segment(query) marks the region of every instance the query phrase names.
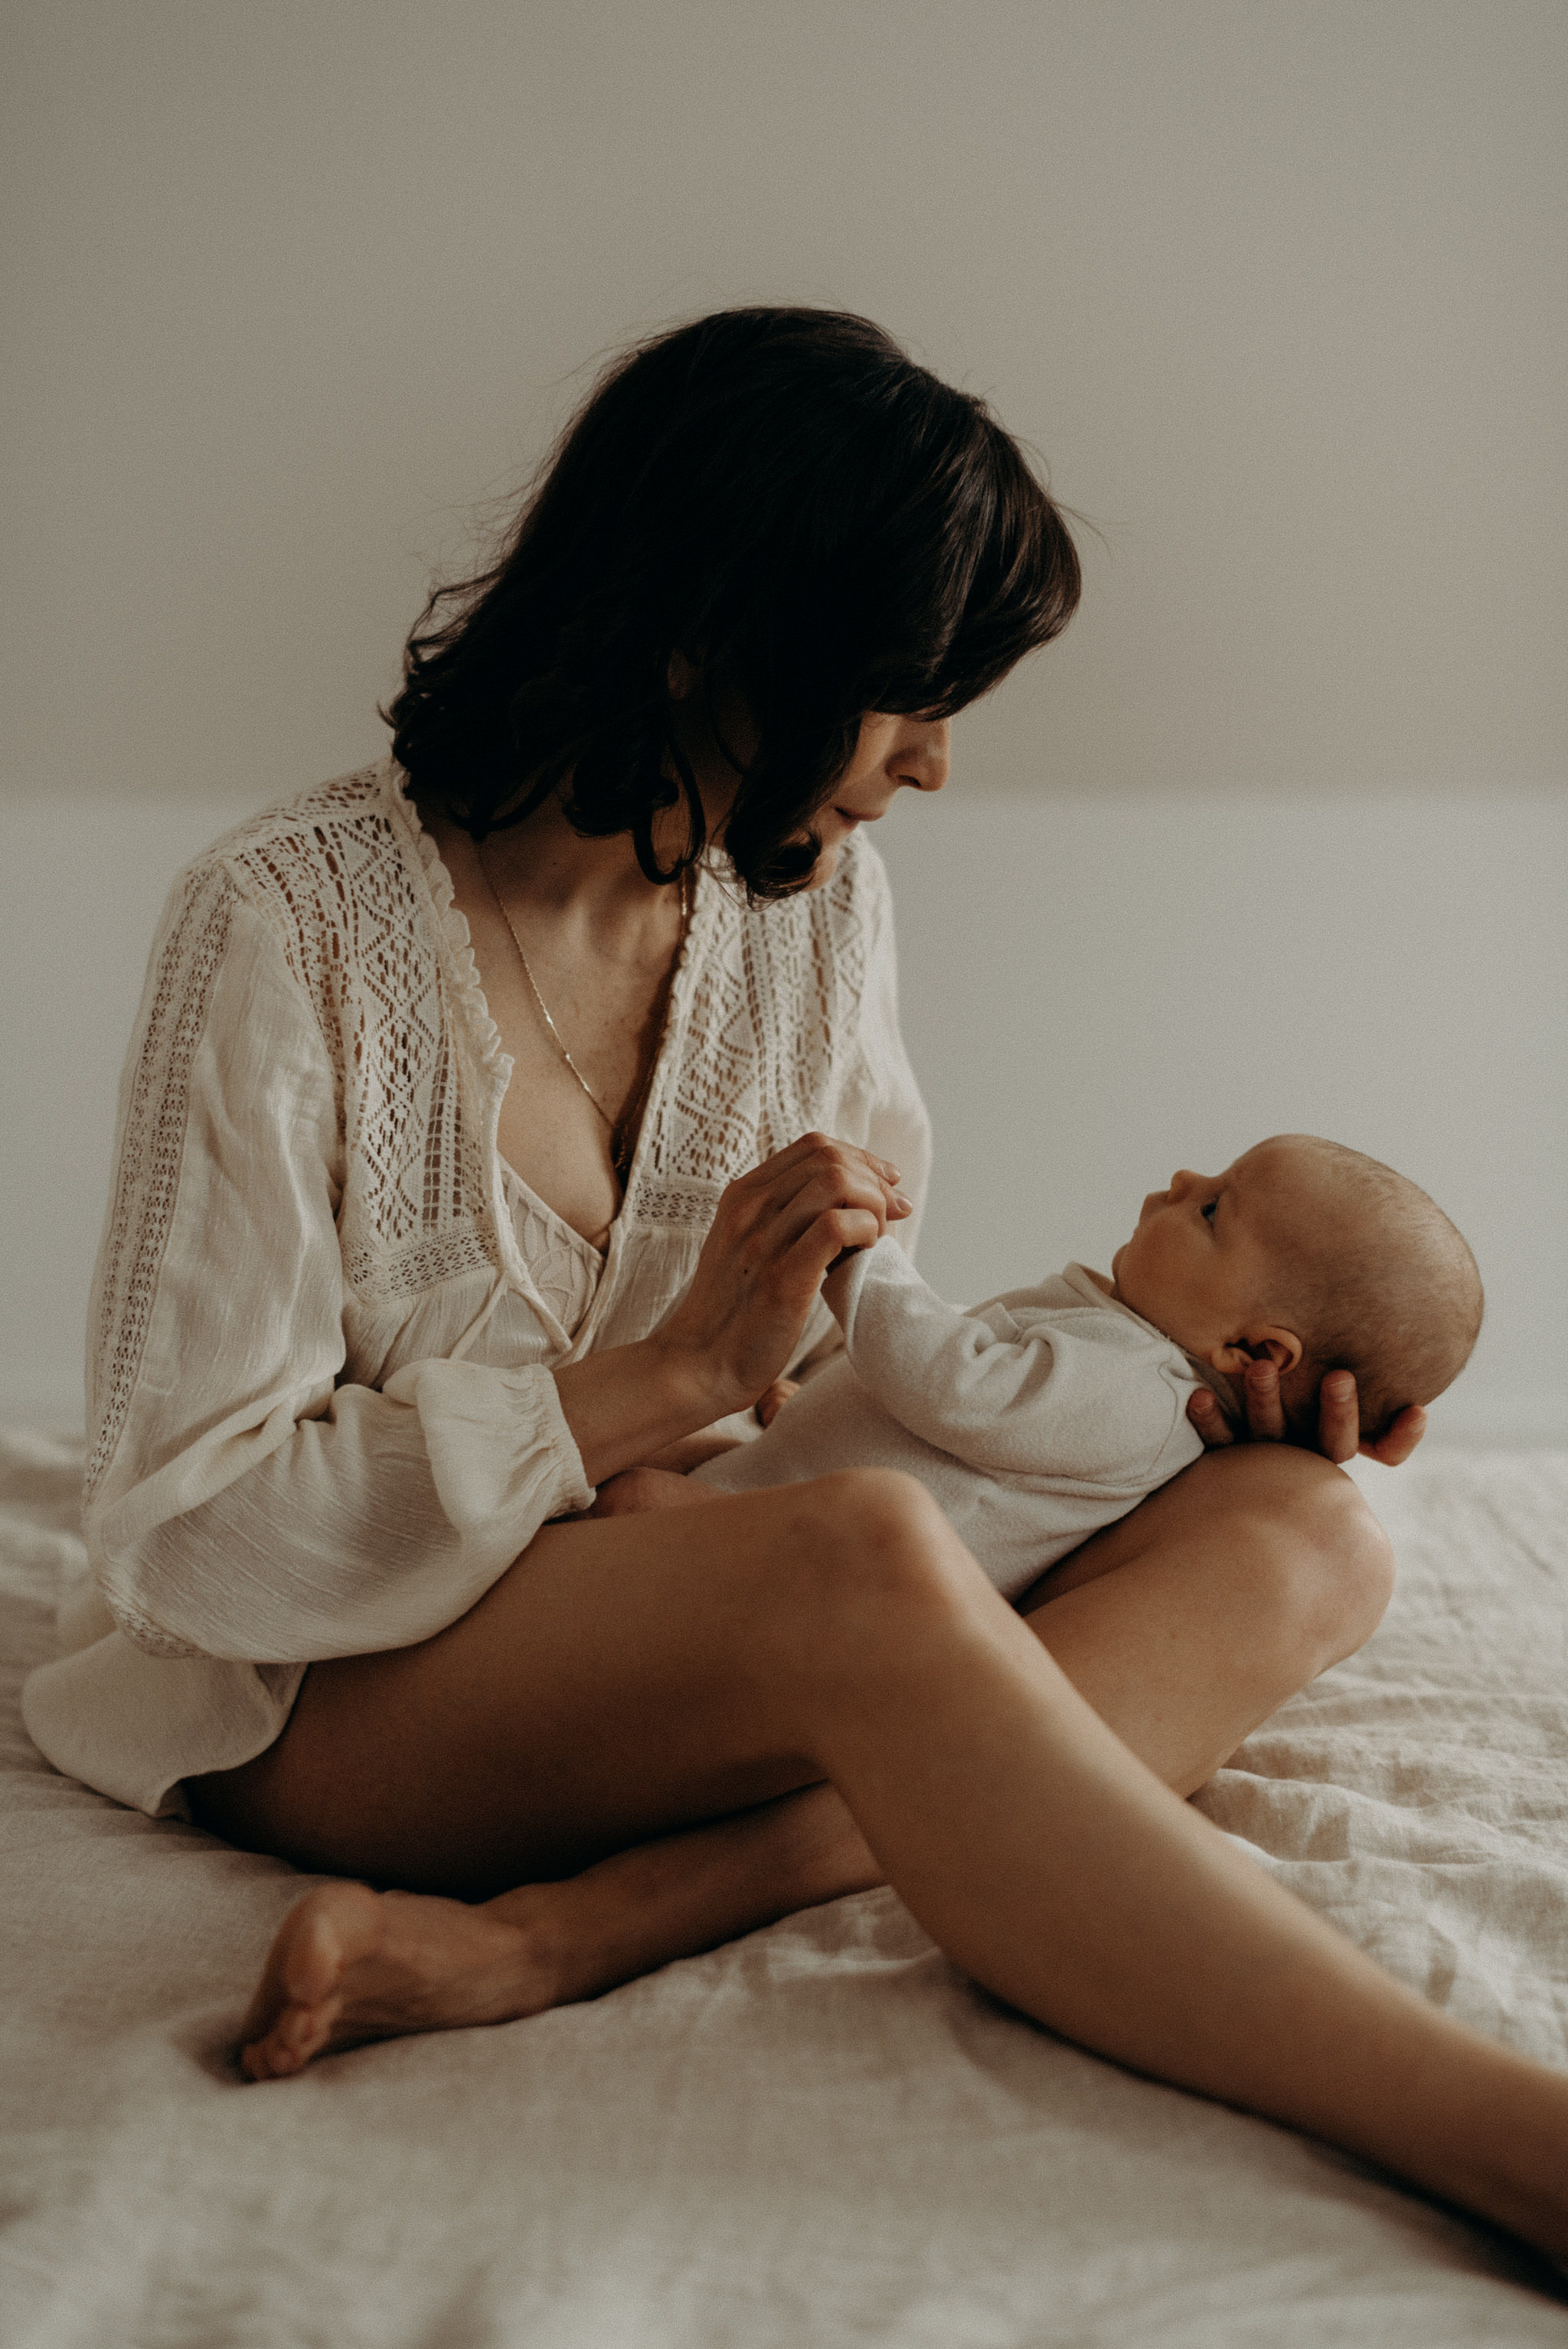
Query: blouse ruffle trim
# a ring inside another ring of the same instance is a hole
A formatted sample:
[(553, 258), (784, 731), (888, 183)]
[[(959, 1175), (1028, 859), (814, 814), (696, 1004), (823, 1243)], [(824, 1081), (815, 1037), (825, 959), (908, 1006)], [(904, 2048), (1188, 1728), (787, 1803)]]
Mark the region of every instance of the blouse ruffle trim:
[(513, 1063), (504, 1049), (480, 979), (467, 917), (456, 905), (453, 882), (434, 839), (427, 829), (408, 789), (408, 777), (396, 761), (386, 761), (389, 798), (413, 840), (434, 908), (437, 913), (458, 980), (458, 999), (473, 1040), (478, 1063), (500, 1092), (510, 1079)]

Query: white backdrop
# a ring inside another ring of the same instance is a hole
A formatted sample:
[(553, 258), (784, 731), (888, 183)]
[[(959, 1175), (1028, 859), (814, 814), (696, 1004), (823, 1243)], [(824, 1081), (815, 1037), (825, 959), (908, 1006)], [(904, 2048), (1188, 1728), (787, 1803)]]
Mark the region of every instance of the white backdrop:
[(1088, 514), (1086, 605), (1068, 636), (964, 721), (954, 792), (888, 830), (903, 907), (910, 1030), (940, 1126), (929, 1268), (957, 1294), (1016, 1277), (1019, 1256), (1106, 1253), (1130, 1203), (1173, 1162), (1213, 1160), (1277, 1124), (1315, 1125), (1407, 1166), (1466, 1225), (1488, 1273), (1493, 1313), (1463, 1404), (1476, 1426), (1568, 1427), (1563, 1180), (1568, 1011), (1561, 939), (1566, 798), (1568, 10), (1539, 0), (15, 0), (0, 142), (7, 202), (5, 812), (5, 1381), (68, 1409), (108, 1148), (108, 1095), (155, 908), (175, 864), (235, 813), (377, 752), (375, 713), (432, 565), (463, 559), (476, 523), (524, 479), (603, 353), (652, 325), (738, 299), (809, 299), (870, 311), (1047, 452), (1057, 493)]

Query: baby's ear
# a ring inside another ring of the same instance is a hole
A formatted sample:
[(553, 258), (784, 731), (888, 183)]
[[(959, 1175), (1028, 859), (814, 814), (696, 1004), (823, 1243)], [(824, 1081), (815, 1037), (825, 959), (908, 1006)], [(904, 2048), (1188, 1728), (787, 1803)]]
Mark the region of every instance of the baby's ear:
[(1208, 1358), (1212, 1368), (1233, 1377), (1243, 1377), (1250, 1363), (1265, 1360), (1272, 1361), (1283, 1380), (1302, 1360), (1304, 1350), (1300, 1339), (1294, 1333), (1277, 1325), (1263, 1325), (1246, 1330), (1239, 1340), (1216, 1347)]

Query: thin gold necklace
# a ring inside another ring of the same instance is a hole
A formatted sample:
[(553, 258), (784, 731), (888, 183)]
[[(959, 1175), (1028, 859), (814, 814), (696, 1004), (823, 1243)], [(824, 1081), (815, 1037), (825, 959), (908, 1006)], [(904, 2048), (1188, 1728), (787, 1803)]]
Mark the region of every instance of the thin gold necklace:
[(537, 1007), (564, 1063), (609, 1130), (612, 1145), (612, 1165), (618, 1178), (623, 1178), (628, 1169), (637, 1132), (637, 1122), (647, 1093), (667, 1028), (676, 970), (689, 931), (691, 903), (688, 870), (683, 870), (680, 879), (681, 936), (676, 955), (664, 986), (662, 1009), (657, 1034), (640, 1068), (637, 1083), (619, 1119), (613, 1116), (591, 1088), (573, 1057), (539, 988), (513, 921), (494, 884), (478, 843), (475, 855), (490, 895), (509, 931)]

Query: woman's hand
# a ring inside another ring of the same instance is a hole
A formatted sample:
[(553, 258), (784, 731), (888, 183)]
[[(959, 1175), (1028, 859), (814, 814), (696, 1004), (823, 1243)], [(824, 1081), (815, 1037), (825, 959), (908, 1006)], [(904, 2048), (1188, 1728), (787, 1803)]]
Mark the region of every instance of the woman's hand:
[[(1359, 1441), (1358, 1406), (1355, 1377), (1346, 1370), (1328, 1371), (1319, 1389), (1317, 1450), (1338, 1465), (1360, 1453), (1392, 1467), (1409, 1458), (1425, 1433), (1427, 1413), (1418, 1404), (1407, 1407), (1375, 1444)], [(1240, 1436), (1228, 1423), (1211, 1389), (1201, 1385), (1189, 1401), (1188, 1416), (1208, 1448), (1223, 1448), (1238, 1442), (1276, 1442), (1286, 1440), (1286, 1423), (1279, 1391), (1278, 1371), (1271, 1361), (1250, 1362), (1245, 1376), (1246, 1433)]]
[(855, 1146), (812, 1133), (726, 1188), (686, 1292), (657, 1330), (643, 1340), (562, 1364), (553, 1374), (565, 1422), (579, 1450), (586, 1481), (594, 1485), (756, 1401), (778, 1381), (793, 1353), (827, 1269), (845, 1251), (869, 1247), (913, 1208), (898, 1187), (898, 1170)]
[(890, 1226), (912, 1213), (912, 1204), (898, 1188), (898, 1170), (854, 1145), (812, 1133), (725, 1188), (688, 1289), (651, 1340), (697, 1367), (711, 1383), (715, 1418), (751, 1405), (781, 1378), (828, 1269), (842, 1254), (874, 1245)]

